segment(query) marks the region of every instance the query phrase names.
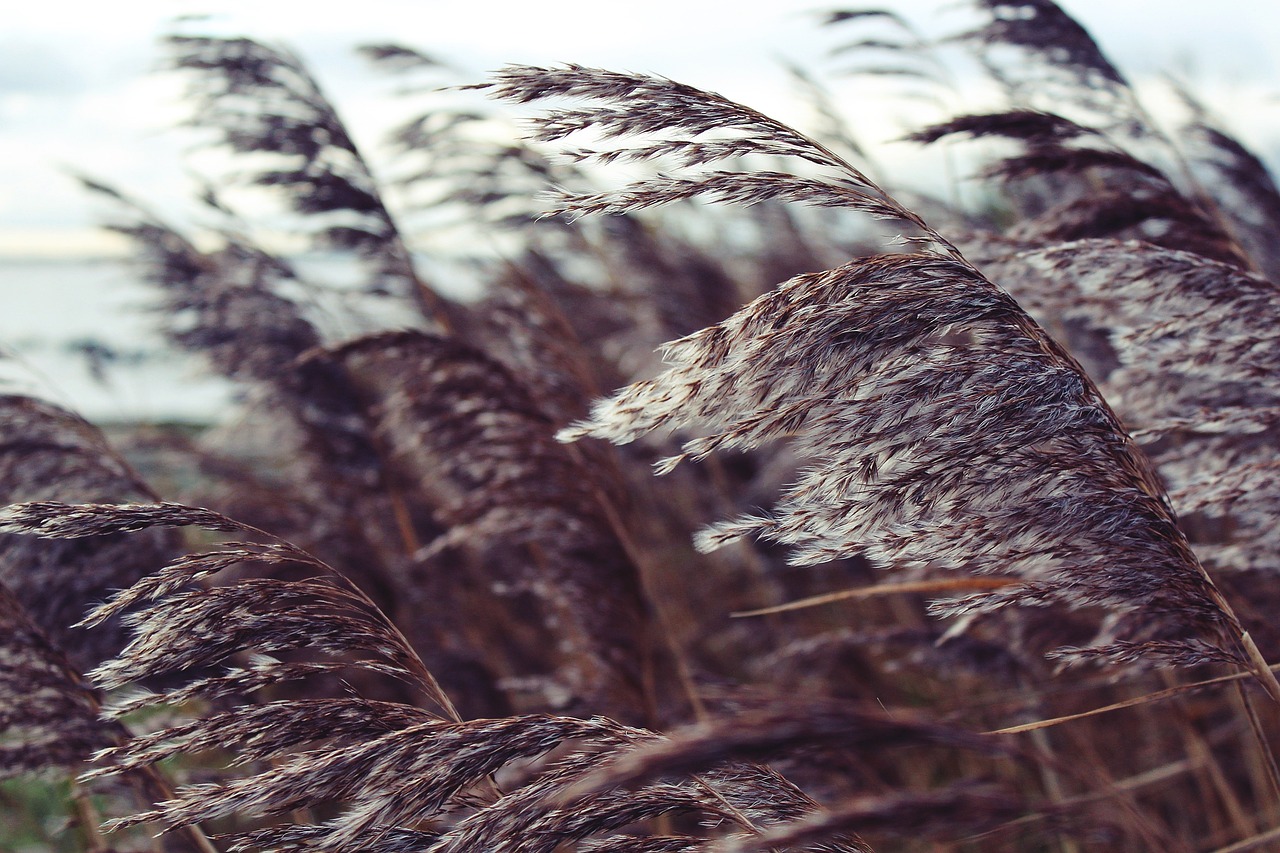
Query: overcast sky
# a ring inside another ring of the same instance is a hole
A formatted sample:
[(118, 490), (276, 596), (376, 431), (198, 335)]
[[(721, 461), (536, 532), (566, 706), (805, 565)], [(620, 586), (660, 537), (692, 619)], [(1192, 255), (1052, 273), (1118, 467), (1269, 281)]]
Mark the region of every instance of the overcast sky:
[[(162, 205), (185, 191), (184, 139), (168, 130), (180, 114), (175, 80), (151, 73), (161, 54), (156, 41), (180, 14), (211, 14), (217, 31), (287, 42), (307, 59), (363, 143), (405, 111), (388, 80), (369, 73), (350, 50), (368, 41), (401, 41), (475, 71), (476, 76), (510, 62), (574, 62), (665, 74), (793, 119), (795, 99), (778, 60), (795, 62), (821, 75), (838, 67), (825, 55), (842, 34), (817, 27), (815, 11), (841, 5), (779, 0), (646, 0), (642, 3), (424, 0), (361, 0), (347, 4), (286, 0), (119, 0), (109, 3), (68, 0), (9, 1), (0, 33), (0, 255), (80, 253), (102, 248), (93, 226), (98, 211), (64, 173), (68, 167), (94, 174)], [(1169, 70), (1187, 77), (1242, 138), (1274, 162), (1280, 150), (1280, 68), (1280, 4), (1269, 0), (1217, 0), (1213, 4), (1151, 0), (1065, 0), (1062, 5), (1088, 27), (1114, 62), (1139, 83)], [(932, 33), (953, 32), (968, 20), (952, 0), (886, 0), (872, 5), (895, 8)], [(852, 122), (892, 136), (883, 116), (861, 116), (850, 89), (833, 83)]]

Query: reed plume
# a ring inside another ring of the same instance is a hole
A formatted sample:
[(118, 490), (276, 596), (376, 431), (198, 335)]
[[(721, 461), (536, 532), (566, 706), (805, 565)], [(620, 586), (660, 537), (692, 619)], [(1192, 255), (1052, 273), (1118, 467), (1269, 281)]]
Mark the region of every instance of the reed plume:
[[(334, 353), (361, 390), (375, 437), (428, 518), (435, 535), (415, 557), (406, 591), (426, 614), (453, 600), (446, 587), (466, 575), (477, 590), (495, 590), (476, 599), (494, 607), (490, 624), (458, 625), (461, 635), (476, 635), (471, 654), (491, 654), (506, 647), (509, 660), (487, 662), (509, 677), (554, 676), (546, 691), (564, 696), (559, 706), (600, 710), (626, 720), (644, 705), (640, 673), (647, 646), (639, 576), (600, 502), (607, 485), (597, 485), (599, 476), (553, 440), (553, 426), (526, 389), (503, 366), (461, 343), (406, 331), (353, 341)], [(537, 628), (539, 624), (556, 628), (550, 636)]]
[(587, 197), (562, 197), (556, 209), (570, 213), (625, 211), (695, 194), (745, 202), (763, 195), (837, 205), (914, 223), (939, 250), (937, 254), (903, 254), (861, 259), (829, 272), (798, 277), (746, 306), (725, 321), (663, 347), (666, 371), (595, 405), (591, 418), (560, 434), (565, 441), (589, 435), (624, 444), (658, 428), (694, 430), (682, 453), (657, 465), (660, 472), (720, 449), (751, 448), (786, 437), (811, 464), (768, 515), (721, 523), (699, 534), (699, 547), (710, 549), (750, 534), (796, 546), (790, 561), (804, 565), (859, 554), (897, 570), (944, 569), (995, 575), (1008, 583), (944, 605), (954, 616), (993, 610), (1012, 603), (1105, 608), (1114, 617), (1085, 654), (1190, 663), (1246, 660), (1236, 645), (1241, 631), (1178, 528), (1155, 472), (1081, 368), (1009, 296), (990, 283), (944, 239), (854, 169), (799, 134), (722, 98), (667, 81), (569, 66), (563, 69), (511, 68), (497, 75), (492, 94), (518, 103), (571, 95), (595, 104), (536, 118), (533, 139), (552, 140), (589, 127), (604, 141), (642, 132), (682, 137), (621, 152), (628, 157), (678, 156), (686, 167), (704, 164), (712, 155), (689, 156), (684, 138), (728, 127), (742, 133), (727, 148), (792, 156), (839, 171), (835, 179), (713, 172), (638, 181), (620, 190)]
[[(908, 135), (911, 140), (927, 144), (954, 137), (1011, 139), (1025, 150), (987, 165), (981, 175), (1017, 187), (1010, 194), (1023, 208), (1024, 217), (1004, 234), (1008, 239), (1033, 244), (1089, 238), (1135, 238), (1166, 247), (1190, 251), (1244, 268), (1250, 265), (1246, 253), (1216, 218), (1211, 207), (1178, 188), (1163, 170), (1128, 151), (1112, 134), (1076, 123), (1059, 115), (1033, 110), (1015, 109), (1001, 113), (959, 116)], [(1040, 195), (1051, 195), (1054, 200), (1046, 205)]]
[(1188, 91), (1179, 90), (1191, 111), (1191, 121), (1183, 130), (1182, 139), (1193, 173), (1197, 174), (1203, 186), (1214, 188), (1214, 203), (1226, 220), (1234, 237), (1254, 264), (1254, 269), (1272, 281), (1280, 279), (1280, 258), (1272, 235), (1280, 218), (1280, 190), (1265, 163), (1236, 137), (1223, 128)]
[(428, 322), (446, 330), (449, 326), (447, 306), (419, 276), (399, 227), (382, 199), (376, 179), (334, 107), (300, 59), (286, 50), (249, 39), (175, 35), (169, 38), (173, 69), (188, 72), (188, 95), (195, 109), (191, 123), (216, 130), (221, 144), (238, 153), (274, 154), (280, 165), (257, 172), (253, 180), (257, 185), (280, 188), (297, 211), (310, 217), (317, 227), (315, 235), (321, 246), (352, 250), (370, 261), (373, 275), (369, 290), (393, 293), (414, 303)]
[[(233, 706), (102, 750), (89, 779), (144, 769), (172, 755), (234, 749), (249, 772), (243, 778), (186, 786), (152, 809), (110, 822), (116, 829), (154, 820), (172, 829), (238, 814), (268, 817), (338, 804), (338, 816), (319, 822), (298, 821), (230, 834), (231, 849), (311, 850), (370, 849), (493, 849), (552, 850), (566, 842), (615, 831), (648, 817), (692, 810), (755, 828), (810, 816), (816, 805), (775, 773), (747, 765), (707, 780), (647, 785), (637, 792), (596, 794), (566, 810), (556, 800), (599, 766), (602, 758), (654, 741), (658, 735), (601, 718), (577, 719), (537, 714), (464, 722), (398, 630), (349, 582), (307, 553), (209, 510), (173, 505), (71, 505), (41, 502), (13, 505), (0, 513), (0, 529), (51, 538), (80, 538), (188, 525), (267, 540), (228, 543), (212, 551), (180, 558), (113, 597), (85, 619), (89, 624), (125, 610), (136, 637), (118, 658), (99, 667), (92, 677), (107, 690), (168, 673), (186, 673), (189, 680), (125, 698), (108, 708), (116, 716), (163, 703), (221, 699), (330, 672), (361, 668), (410, 681), (435, 710), (357, 698), (299, 699)], [(271, 567), (285, 562), (308, 571), (296, 580), (246, 577), (212, 585), (206, 583), (233, 566)], [(555, 760), (505, 793), (492, 780), (502, 769), (556, 750)], [(829, 842), (829, 850), (867, 850), (855, 840)], [(287, 659), (286, 653), (305, 648), (311, 660)], [(248, 664), (228, 666), (239, 652), (250, 652)]]
[(93, 690), (62, 652), (58, 650), (25, 612), (10, 592), (0, 586), (0, 662), (0, 779), (57, 767), (76, 768), (96, 751), (115, 744), (123, 731), (102, 724), (98, 716), (99, 702)]
[[(1266, 436), (1273, 427), (1278, 402), (1264, 380), (1276, 370), (1275, 285), (1259, 276), (1193, 254), (1135, 242), (1121, 243), (1103, 240), (1074, 242), (1014, 253), (992, 265), (993, 272), (1017, 290), (1037, 293), (1049, 312), (1104, 334), (1118, 364), (1104, 374), (1103, 386), (1118, 401), (1125, 420), (1151, 448), (1151, 456), (1173, 491), (1174, 505), (1181, 514), (1231, 519), (1229, 541), (1199, 541), (1196, 553), (1217, 568), (1243, 568), (1272, 564), (1268, 517), (1275, 500), (1272, 450)], [(1202, 527), (1194, 532), (1204, 538), (1210, 532)]]
[[(173, 538), (158, 530), (128, 542), (118, 536), (85, 543), (39, 541), (24, 537), (0, 536), (0, 580), (28, 616), (78, 668), (84, 671), (116, 653), (124, 642), (124, 632), (116, 621), (92, 631), (71, 630), (89, 606), (113, 590), (133, 583), (177, 548)], [(0, 395), (0, 499), (7, 503), (25, 500), (121, 501), (155, 499), (154, 493), (94, 426), (68, 410), (29, 396)]]

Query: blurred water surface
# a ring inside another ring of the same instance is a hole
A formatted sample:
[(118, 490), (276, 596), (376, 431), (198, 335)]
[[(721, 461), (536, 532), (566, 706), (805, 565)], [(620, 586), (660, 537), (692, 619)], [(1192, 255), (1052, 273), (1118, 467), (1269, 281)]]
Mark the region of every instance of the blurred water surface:
[(116, 259), (66, 259), (6, 260), (0, 262), (0, 375), (0, 393), (30, 393), (68, 407), (95, 422), (139, 421), (172, 421), (198, 423), (216, 421), (232, 401), (233, 389), (229, 383), (208, 373), (196, 357), (170, 349), (159, 332), (154, 290), (138, 280), (136, 273)]

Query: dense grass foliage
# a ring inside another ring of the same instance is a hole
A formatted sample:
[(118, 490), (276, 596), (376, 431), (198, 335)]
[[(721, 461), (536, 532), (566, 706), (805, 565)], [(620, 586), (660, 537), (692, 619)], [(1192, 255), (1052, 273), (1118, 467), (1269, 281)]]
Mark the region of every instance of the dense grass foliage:
[[(510, 67), (442, 93), (394, 134), (398, 181), (381, 180), (313, 74), (288, 50), (248, 39), (181, 35), (168, 41), (171, 71), (188, 79), (196, 123), (239, 164), (200, 199), (211, 230), (189, 234), (97, 179), (155, 292), (164, 333), (244, 389), (238, 415), (195, 435), (136, 427), (115, 447), (79, 416), (32, 397), (0, 397), (0, 759), (5, 788), (7, 847), (24, 850), (521, 851), (1244, 851), (1280, 844), (1277, 659), (1280, 372), (1280, 194), (1264, 166), (1188, 95), (1185, 127), (1157, 127), (1128, 82), (1079, 25), (1049, 0), (977, 0), (984, 26), (955, 36), (1006, 98), (993, 112), (944, 116), (910, 134), (918, 145), (974, 145), (990, 197), (976, 212), (892, 185), (855, 135), (857, 120), (808, 70), (795, 73), (817, 116), (810, 134), (681, 81), (579, 66)], [(944, 87), (935, 46), (891, 11), (843, 10), (822, 19), (873, 72)], [(294, 237), (355, 263), (356, 286), (309, 281), (237, 202), (247, 185), (281, 202)], [(391, 73), (456, 84), (447, 65), (406, 46), (376, 45), (363, 52)], [(424, 258), (409, 220), (425, 211), (468, 257)]]

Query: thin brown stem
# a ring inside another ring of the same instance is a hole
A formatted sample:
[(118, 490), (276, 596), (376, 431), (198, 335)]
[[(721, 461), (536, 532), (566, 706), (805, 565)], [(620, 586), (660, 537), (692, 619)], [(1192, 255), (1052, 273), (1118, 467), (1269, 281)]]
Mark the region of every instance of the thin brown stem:
[[(1218, 685), (1231, 683), (1255, 676), (1252, 671), (1243, 671), (1198, 682), (1174, 687), (1082, 712), (989, 731), (985, 734), (1015, 734), (1058, 725), (1064, 723), (1096, 716), (1127, 708), (1161, 701), (1196, 690)], [(1274, 665), (1271, 669), (1280, 668), (1280, 665)]]
[(98, 853), (109, 850), (110, 846), (106, 840), (100, 828), (101, 818), (87, 790), (74, 777), (71, 781), (71, 796), (78, 823), (84, 833), (90, 853)]
[(1268, 782), (1274, 803), (1280, 803), (1280, 769), (1277, 765), (1274, 752), (1270, 745), (1253, 701), (1248, 692), (1240, 682), (1236, 682), (1235, 687), (1237, 696), (1247, 719), (1255, 741), (1259, 747), (1259, 754)]

